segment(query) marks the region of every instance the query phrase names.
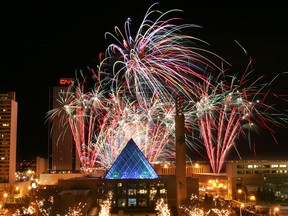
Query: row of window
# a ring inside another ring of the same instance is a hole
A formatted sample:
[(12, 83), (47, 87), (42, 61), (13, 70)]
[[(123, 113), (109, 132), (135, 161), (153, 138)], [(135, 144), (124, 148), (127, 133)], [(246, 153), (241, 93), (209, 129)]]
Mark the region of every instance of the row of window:
[(249, 170), (251, 171), (237, 171), (237, 174), (262, 174), (277, 173), (288, 173), (288, 171), (286, 170), (253, 170), (255, 171)]
[(257, 164), (255, 165), (237, 165), (237, 168), (239, 169), (243, 169), (247, 168), (250, 169), (254, 169), (265, 168), (263, 169), (272, 168), (287, 168), (287, 164), (279, 164), (263, 165)]
[[(11, 105), (9, 104), (5, 106), (7, 107), (6, 108), (2, 108), (0, 111), (1, 112), (6, 112), (4, 113), (11, 112)], [(2, 104), (1, 107), (4, 107)]]
[[(104, 197), (110, 192), (108, 191), (113, 191), (112, 207), (124, 208), (125, 207), (151, 207), (155, 206), (156, 198), (159, 197), (167, 197), (167, 190), (165, 184), (160, 182), (140, 182), (136, 183), (132, 182), (119, 182), (117, 183), (107, 183), (109, 184), (101, 183), (97, 184), (97, 192), (99, 197)], [(100, 205), (105, 199), (100, 198), (98, 201)]]

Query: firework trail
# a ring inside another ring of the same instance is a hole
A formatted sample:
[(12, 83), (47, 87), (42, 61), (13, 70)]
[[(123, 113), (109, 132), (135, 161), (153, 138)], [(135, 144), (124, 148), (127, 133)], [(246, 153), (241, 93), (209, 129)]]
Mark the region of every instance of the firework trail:
[[(241, 136), (247, 139), (252, 147), (251, 139), (252, 131), (256, 132), (259, 128), (263, 128), (269, 131), (273, 138), (277, 142), (275, 135), (276, 133), (273, 128), (287, 125), (287, 116), (275, 108), (273, 104), (269, 104), (269, 100), (274, 96), (269, 89), (271, 83), (260, 83), (263, 77), (260, 77), (252, 82), (249, 79), (253, 70), (249, 70), (251, 61), (246, 70), (239, 79), (236, 75), (232, 76), (221, 74), (216, 78), (209, 77), (209, 82), (202, 83), (197, 90), (198, 94), (190, 104), (186, 112), (188, 128), (192, 128), (196, 131), (199, 131), (199, 142), (203, 145), (211, 166), (214, 173), (220, 173), (226, 158), (233, 146), (237, 151), (237, 141)], [(191, 145), (196, 151), (200, 152), (199, 145)]]
[[(105, 113), (106, 105), (105, 91), (103, 91), (101, 84), (96, 87), (91, 91), (85, 92), (85, 79), (81, 83), (78, 78), (69, 87), (67, 91), (59, 92), (58, 102), (62, 105), (59, 107), (49, 111), (47, 114), (50, 120), (60, 116), (61, 117), (59, 122), (60, 126), (64, 128), (63, 131), (66, 131), (68, 127), (71, 129), (74, 139), (79, 158), (82, 166), (83, 172), (87, 172), (95, 166), (95, 161), (99, 153), (95, 147), (95, 133), (97, 133), (99, 129), (97, 126), (102, 117)], [(65, 133), (62, 134), (64, 137)], [(81, 76), (83, 79), (83, 74)]]
[(128, 141), (132, 138), (136, 143), (145, 156), (152, 164), (157, 162), (166, 160), (175, 157), (173, 136), (174, 126), (174, 107), (166, 105), (158, 99), (156, 95), (146, 107), (142, 107), (135, 101), (132, 102), (118, 95), (113, 95), (103, 97), (102, 91), (96, 91), (86, 93), (82, 92), (83, 88), (76, 85), (67, 92), (60, 95), (63, 96), (61, 100), (63, 103), (61, 107), (53, 110), (47, 114), (51, 117), (59, 116), (64, 116), (62, 124), (71, 128), (82, 166), (82, 171), (87, 172), (95, 167), (110, 167)]
[[(184, 33), (187, 29), (200, 27), (193, 24), (176, 24), (182, 19), (178, 18), (165, 18), (173, 12), (180, 12), (180, 10), (171, 10), (164, 13), (157, 10), (152, 10), (154, 3), (148, 10), (134, 38), (131, 33), (131, 19), (126, 20), (123, 32), (115, 26), (115, 35), (109, 32), (104, 36), (112, 38), (115, 42), (110, 44), (100, 59), (100, 63), (96, 71), (91, 70), (95, 83), (91, 90), (86, 91), (84, 83), (78, 77), (68, 91), (60, 93), (60, 101), (63, 107), (48, 112), (48, 117), (53, 120), (54, 116), (61, 116), (61, 124), (71, 128), (80, 159), (83, 172), (88, 172), (96, 167), (109, 168), (113, 163), (128, 141), (132, 138), (151, 164), (161, 161), (175, 160), (175, 139), (174, 132), (175, 98), (182, 97), (187, 102), (185, 110), (187, 145), (201, 154), (206, 155), (210, 161), (213, 172), (219, 173), (225, 158), (232, 146), (236, 146), (235, 141), (240, 134), (249, 137), (250, 131), (257, 124), (263, 126), (273, 134), (273, 128), (271, 124), (279, 124), (276, 119), (277, 115), (270, 116), (269, 111), (275, 111), (274, 107), (269, 105), (264, 102), (270, 91), (265, 94), (264, 90), (268, 85), (256, 86), (257, 80), (249, 85), (246, 79), (251, 72), (245, 72), (239, 80), (236, 76), (230, 76), (230, 82), (227, 81), (226, 71), (219, 67), (209, 59), (219, 60), (221, 64), (229, 64), (219, 56), (201, 47), (206, 47), (207, 43), (199, 39)], [(262, 100), (258, 102), (258, 96), (262, 96)], [(156, 17), (156, 22), (149, 18)], [(205, 152), (200, 152), (204, 146)]]
[[(176, 96), (190, 97), (193, 92), (193, 86), (200, 80), (205, 80), (206, 78), (203, 74), (204, 71), (219, 69), (208, 57), (214, 56), (222, 60), (220, 57), (199, 46), (198, 43), (208, 45), (204, 41), (192, 36), (184, 34), (185, 30), (192, 28), (197, 28), (201, 27), (193, 24), (175, 24), (182, 19), (178, 18), (163, 19), (169, 14), (176, 12), (181, 12), (181, 10), (171, 10), (164, 13), (157, 10), (152, 10), (153, 4), (148, 10), (134, 38), (130, 30), (131, 21), (129, 18), (125, 23), (125, 31), (123, 34), (118, 27), (115, 27), (116, 36), (109, 32), (105, 35), (113, 38), (116, 42), (109, 45), (106, 51), (106, 59), (102, 60), (102, 65), (108, 61), (113, 62), (112, 73), (112, 87), (118, 89), (119, 87), (127, 89), (126, 94), (129, 93), (128, 97), (136, 98), (140, 104), (146, 105), (145, 102), (151, 98), (151, 95), (157, 94), (163, 102), (174, 103), (175, 94)], [(158, 17), (155, 21), (149, 19), (151, 16)]]
[[(92, 91), (85, 92), (84, 83), (77, 79), (67, 92), (62, 92), (59, 99), (62, 104), (60, 109), (51, 110), (48, 115), (51, 120), (55, 116), (61, 116), (62, 124), (71, 128), (84, 173), (96, 166), (109, 168), (115, 160), (125, 145), (132, 137), (151, 164), (175, 158), (174, 127), (174, 99), (176, 95), (183, 95), (186, 99), (191, 97), (196, 80), (205, 80), (203, 70), (211, 70), (217, 67), (203, 53), (212, 54), (202, 49), (191, 45), (202, 40), (183, 34), (181, 31), (187, 28), (198, 27), (194, 25), (178, 25), (171, 23), (180, 19), (178, 18), (163, 20), (168, 13), (179, 11), (174, 10), (163, 13), (159, 11), (151, 11), (152, 6), (146, 14), (142, 23), (134, 39), (130, 33), (130, 18), (125, 24), (125, 34), (121, 33), (120, 29), (116, 27), (116, 36), (110, 33), (106, 33), (117, 41), (107, 48), (104, 59), (100, 61), (97, 72), (91, 71), (96, 82)], [(155, 22), (148, 19), (152, 14), (159, 16)], [(116, 37), (120, 35), (120, 40)]]

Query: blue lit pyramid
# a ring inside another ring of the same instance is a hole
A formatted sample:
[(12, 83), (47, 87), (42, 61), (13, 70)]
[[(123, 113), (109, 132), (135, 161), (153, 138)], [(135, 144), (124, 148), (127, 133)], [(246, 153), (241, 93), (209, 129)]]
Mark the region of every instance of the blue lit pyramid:
[(107, 179), (154, 179), (159, 178), (158, 174), (156, 172), (144, 155), (133, 140), (134, 139), (130, 139), (117, 158), (109, 170), (104, 178)]

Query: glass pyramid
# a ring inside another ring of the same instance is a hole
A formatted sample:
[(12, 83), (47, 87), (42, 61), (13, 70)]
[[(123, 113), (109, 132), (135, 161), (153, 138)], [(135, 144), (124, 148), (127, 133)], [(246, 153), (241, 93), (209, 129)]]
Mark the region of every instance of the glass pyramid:
[(133, 140), (134, 139), (130, 139), (126, 145), (109, 170), (104, 178), (107, 179), (154, 179), (159, 178), (159, 176), (140, 150), (136, 144)]

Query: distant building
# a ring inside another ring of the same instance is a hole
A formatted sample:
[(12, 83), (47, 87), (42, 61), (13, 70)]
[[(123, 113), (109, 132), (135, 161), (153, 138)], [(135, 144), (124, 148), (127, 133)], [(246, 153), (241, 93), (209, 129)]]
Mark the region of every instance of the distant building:
[(17, 128), (18, 108), (18, 104), (16, 100), (16, 92), (9, 92), (5, 93), (0, 93), (0, 183), (15, 183), (16, 161), (16, 155), (17, 133)]
[[(80, 169), (80, 163), (79, 158), (76, 151), (72, 133), (68, 124), (65, 128), (59, 123), (62, 116), (55, 116), (52, 121), (49, 122), (49, 128), (48, 151), (49, 171), (54, 172), (61, 172), (74, 171)], [(73, 80), (72, 78), (59, 78), (59, 84), (50, 88), (49, 103), (49, 108), (50, 110), (58, 108), (61, 108), (61, 103), (59, 102), (60, 96), (64, 96), (68, 90), (69, 86)]]
[(45, 172), (47, 172), (48, 168), (47, 165), (48, 167), (48, 162), (47, 158), (43, 158), (38, 156), (36, 158), (36, 168), (35, 173), (37, 177), (41, 176), (39, 175)]
[(241, 160), (239, 161), (230, 161), (226, 162), (226, 172), (229, 183), (230, 181), (229, 196), (230, 199), (237, 199), (249, 201), (252, 201), (257, 198), (257, 191), (265, 189), (269, 191), (273, 191), (276, 198), (283, 199), (288, 199), (288, 161), (284, 160)]

